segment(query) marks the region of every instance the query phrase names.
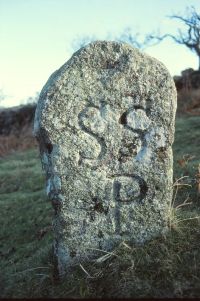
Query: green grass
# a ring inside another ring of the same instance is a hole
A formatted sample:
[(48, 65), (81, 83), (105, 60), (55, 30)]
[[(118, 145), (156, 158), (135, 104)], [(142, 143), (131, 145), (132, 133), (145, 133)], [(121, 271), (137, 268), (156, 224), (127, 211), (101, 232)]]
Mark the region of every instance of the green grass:
[[(44, 191), (44, 179), (37, 150), (31, 150), (10, 155), (5, 158), (0, 159), (0, 203), (1, 217), (0, 240), (0, 298), (23, 298), (59, 298), (129, 297), (134, 298), (145, 297), (149, 298), (176, 297), (200, 297), (200, 223), (200, 199), (197, 193), (196, 175), (200, 161), (200, 140), (199, 135), (200, 117), (178, 118), (176, 122), (176, 133), (174, 147), (174, 181), (184, 176), (182, 180), (178, 180), (179, 184), (171, 214), (171, 229), (168, 234), (151, 241), (144, 246), (136, 246), (130, 247), (125, 243), (118, 246), (112, 253), (103, 258), (104, 253), (99, 253), (99, 262), (93, 262), (74, 267), (62, 282), (57, 282), (53, 275), (53, 266), (51, 253), (53, 236), (51, 229), (51, 223), (53, 212), (50, 204), (47, 200)], [(179, 207), (185, 200), (191, 204)], [(190, 161), (181, 159), (190, 157)], [(191, 186), (182, 185), (187, 184)]]
[[(188, 197), (193, 203), (194, 207), (198, 206), (199, 201), (199, 197), (197, 194), (196, 176), (198, 173), (198, 166), (200, 163), (200, 134), (199, 136), (200, 128), (200, 119), (199, 115), (194, 117), (180, 118), (176, 120), (176, 125), (175, 142), (173, 147), (174, 155), (174, 178), (176, 179), (181, 177), (185, 177), (183, 180), (184, 183), (191, 185), (191, 187), (184, 186), (180, 189), (178, 194), (177, 201), (181, 202)], [(180, 160), (183, 160), (185, 155), (186, 160), (185, 165), (181, 166), (180, 164)], [(187, 157), (189, 157), (188, 163), (187, 161)]]

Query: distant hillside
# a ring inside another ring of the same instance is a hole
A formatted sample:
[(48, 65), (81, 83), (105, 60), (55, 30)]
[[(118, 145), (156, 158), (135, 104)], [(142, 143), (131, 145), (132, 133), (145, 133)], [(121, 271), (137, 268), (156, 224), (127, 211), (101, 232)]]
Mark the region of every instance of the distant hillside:
[(33, 120), (36, 106), (36, 104), (29, 104), (27, 105), (23, 105), (10, 108), (0, 109), (0, 135), (6, 136), (12, 134), (18, 134), (24, 127), (28, 127), (32, 125)]
[(4, 109), (0, 109), (0, 156), (3, 156), (9, 153), (11, 153), (17, 150), (25, 150), (37, 146), (36, 140), (33, 136), (32, 131), (34, 116), (36, 105), (34, 104), (27, 104), (29, 105), (24, 105), (16, 107)]

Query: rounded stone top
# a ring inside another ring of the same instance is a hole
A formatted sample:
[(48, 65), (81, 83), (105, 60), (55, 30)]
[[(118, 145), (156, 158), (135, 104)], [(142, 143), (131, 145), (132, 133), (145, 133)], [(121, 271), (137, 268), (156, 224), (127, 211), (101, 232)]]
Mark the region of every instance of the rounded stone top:
[[(121, 64), (126, 63), (130, 63), (134, 61), (136, 63), (139, 59), (141, 64), (141, 59), (152, 61), (155, 63), (162, 65), (165, 70), (167, 68), (160, 62), (154, 58), (151, 57), (129, 44), (124, 42), (110, 41), (95, 41), (88, 44), (77, 51), (73, 55), (71, 59), (74, 60), (78, 57), (86, 63), (91, 66), (103, 68), (108, 69), (118, 68)], [(130, 59), (134, 57), (133, 61)], [(92, 61), (88, 61), (89, 58)], [(112, 61), (106, 61), (110, 59)]]
[(165, 66), (160, 62), (126, 43), (111, 41), (96, 41), (90, 43), (73, 54), (73, 56), (67, 62), (51, 75), (47, 82), (41, 91), (36, 113), (35, 122), (34, 132), (36, 136), (40, 127), (44, 127), (42, 125), (44, 118), (43, 111), (47, 116), (47, 111), (61, 111), (65, 110), (65, 104), (71, 99), (79, 98), (96, 104), (103, 100), (106, 102), (114, 102), (119, 108), (122, 97), (129, 97), (133, 98), (135, 103), (142, 107), (142, 98), (152, 103), (155, 98), (161, 109), (172, 105), (175, 109), (176, 104), (173, 100), (176, 92), (174, 82)]

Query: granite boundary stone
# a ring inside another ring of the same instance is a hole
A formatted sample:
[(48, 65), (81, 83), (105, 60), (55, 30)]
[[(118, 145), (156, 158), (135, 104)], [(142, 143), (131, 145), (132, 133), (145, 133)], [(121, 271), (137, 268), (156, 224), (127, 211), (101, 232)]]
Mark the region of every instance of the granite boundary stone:
[(52, 74), (42, 90), (36, 109), (34, 125), (34, 134), (39, 141), (42, 165), (46, 175), (46, 192), (55, 210), (53, 223), (54, 235), (54, 253), (58, 273), (61, 277), (66, 273), (70, 266), (102, 256), (101, 250), (110, 251), (122, 241), (127, 241), (130, 245), (137, 244), (142, 244), (153, 238), (166, 232), (168, 228), (170, 205), (172, 198), (173, 159), (172, 150), (172, 145), (174, 137), (174, 124), (176, 108), (176, 89), (172, 78), (164, 65), (160, 62), (125, 43), (102, 41), (96, 41), (79, 50), (58, 70)]

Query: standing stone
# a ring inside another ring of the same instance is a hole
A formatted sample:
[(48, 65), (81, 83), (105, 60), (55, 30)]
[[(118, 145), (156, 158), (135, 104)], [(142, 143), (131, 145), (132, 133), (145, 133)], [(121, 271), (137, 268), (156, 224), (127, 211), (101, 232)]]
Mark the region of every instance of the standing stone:
[(54, 243), (54, 253), (59, 274), (64, 274), (70, 266), (79, 262), (102, 255), (97, 249), (109, 251), (122, 241), (137, 244), (141, 244), (167, 231), (170, 203), (172, 196), (172, 146), (174, 134), (174, 123), (176, 107), (176, 93), (173, 81), (163, 64), (155, 59), (144, 54), (124, 43), (97, 41), (86, 46), (74, 54), (71, 59), (58, 70), (52, 74), (41, 92), (35, 115), (34, 132), (39, 142), (42, 164), (46, 174), (46, 190), (55, 210), (55, 215), (53, 225), (55, 238)]

